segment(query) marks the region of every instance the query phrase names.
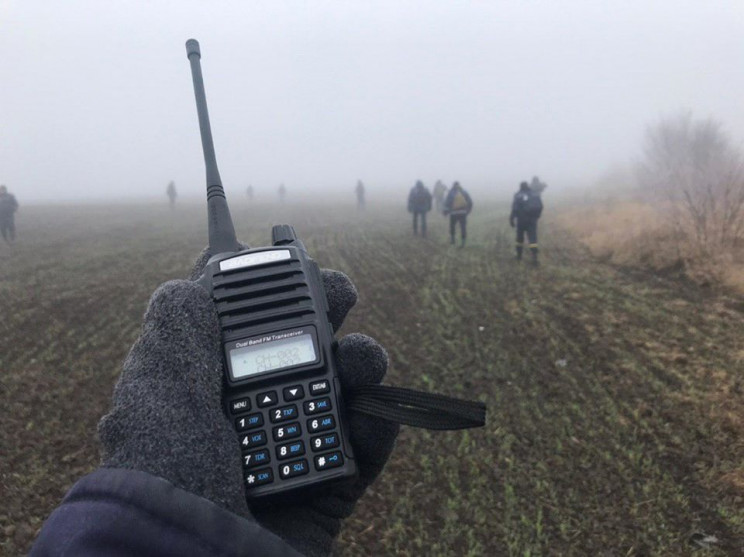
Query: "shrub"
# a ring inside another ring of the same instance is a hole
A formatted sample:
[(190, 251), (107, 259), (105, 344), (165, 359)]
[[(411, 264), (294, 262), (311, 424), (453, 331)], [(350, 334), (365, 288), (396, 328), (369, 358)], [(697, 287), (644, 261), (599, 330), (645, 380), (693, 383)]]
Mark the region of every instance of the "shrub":
[(639, 182), (651, 203), (663, 209), (664, 218), (674, 231), (679, 250), (685, 260), (698, 263), (705, 260), (714, 262), (710, 270), (714, 271), (720, 258), (731, 259), (744, 234), (744, 167), (740, 152), (733, 148), (720, 123), (712, 119), (694, 120), (689, 112), (673, 118), (663, 120), (647, 130), (643, 161), (639, 170)]

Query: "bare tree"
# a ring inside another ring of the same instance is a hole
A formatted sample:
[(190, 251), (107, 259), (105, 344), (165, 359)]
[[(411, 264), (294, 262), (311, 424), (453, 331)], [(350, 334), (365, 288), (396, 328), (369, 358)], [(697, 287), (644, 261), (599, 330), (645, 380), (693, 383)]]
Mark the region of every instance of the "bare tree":
[(690, 241), (697, 255), (708, 255), (715, 251), (734, 248), (744, 235), (744, 166), (740, 152), (733, 147), (721, 124), (713, 119), (693, 120), (691, 113), (686, 113), (664, 120), (647, 130), (644, 157), (639, 176), (642, 187), (653, 196), (666, 200), (665, 204), (680, 241)]

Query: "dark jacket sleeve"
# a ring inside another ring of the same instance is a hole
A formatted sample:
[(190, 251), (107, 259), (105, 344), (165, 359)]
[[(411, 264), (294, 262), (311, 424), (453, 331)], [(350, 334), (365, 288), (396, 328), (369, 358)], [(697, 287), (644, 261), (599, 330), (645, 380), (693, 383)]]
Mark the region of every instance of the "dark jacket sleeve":
[(110, 557), (140, 556), (147, 557), (173, 557), (186, 555), (198, 557), (219, 556), (271, 556), (302, 557), (282, 539), (262, 528), (258, 523), (234, 514), (205, 499), (180, 489), (163, 479), (140, 471), (110, 468), (102, 468), (85, 477), (73, 486), (60, 505), (46, 521), (30, 553), (31, 557), (49, 556)]
[(537, 197), (538, 201), (538, 209), (536, 214), (536, 218), (539, 219), (541, 216), (543, 209), (543, 204), (540, 196)]

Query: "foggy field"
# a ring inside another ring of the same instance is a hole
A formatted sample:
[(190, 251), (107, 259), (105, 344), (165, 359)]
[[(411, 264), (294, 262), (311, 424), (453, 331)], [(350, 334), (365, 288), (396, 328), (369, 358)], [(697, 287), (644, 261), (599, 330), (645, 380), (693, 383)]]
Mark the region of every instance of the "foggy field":
[[(556, 224), (548, 209), (540, 224), (543, 265), (538, 269), (515, 264), (506, 206), (483, 206), (477, 200), (464, 251), (449, 247), (445, 218), (430, 214), (430, 240), (413, 239), (407, 214), (400, 208), (373, 207), (359, 217), (352, 205), (297, 207), (232, 205), (238, 236), (255, 247), (268, 242), (271, 223), (291, 222), (319, 265), (347, 272), (361, 295), (340, 334), (359, 331), (376, 338), (391, 354), (387, 383), (478, 399), (489, 404), (486, 428), (445, 433), (403, 428), (390, 463), (346, 523), (339, 544), (341, 555), (740, 555), (744, 553), (744, 299), (598, 263)], [(0, 244), (0, 502), (0, 553), (25, 554), (42, 523), (72, 484), (97, 465), (96, 423), (107, 410), (123, 358), (137, 336), (148, 297), (160, 282), (186, 276), (193, 260), (206, 243), (205, 208), (196, 204), (175, 209), (117, 206), (24, 207), (17, 220), (19, 241), (13, 250)], [(695, 544), (706, 536), (716, 536), (707, 551)]]

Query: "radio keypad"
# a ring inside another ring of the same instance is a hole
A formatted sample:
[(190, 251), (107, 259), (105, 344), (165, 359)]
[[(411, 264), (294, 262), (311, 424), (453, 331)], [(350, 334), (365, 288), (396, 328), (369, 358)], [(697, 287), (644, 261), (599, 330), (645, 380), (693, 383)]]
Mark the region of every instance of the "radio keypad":
[[(310, 473), (310, 461), (300, 457), (306, 454), (308, 441), (313, 454), (313, 473), (319, 473), (344, 465), (343, 451), (337, 449), (341, 444), (335, 416), (328, 413), (333, 410), (332, 396), (325, 396), (332, 392), (330, 379), (323, 379), (300, 385), (291, 385), (280, 389), (283, 402), (301, 401), (302, 408), (297, 408), (301, 403), (279, 406), (279, 395), (276, 389), (255, 394), (255, 404), (259, 411), (241, 416), (234, 420), (236, 430), (240, 433), (239, 437), (241, 446), (246, 485), (248, 489), (274, 482), (277, 475), (279, 481), (284, 481)], [(251, 410), (251, 398), (246, 397), (230, 401), (230, 411), (234, 414), (244, 414)], [(250, 431), (267, 423), (278, 424), (271, 428), (273, 443), (266, 447), (268, 440), (267, 430)], [(317, 434), (308, 440), (299, 439), (303, 434), (303, 427), (298, 420), (306, 416), (305, 425), (308, 433)], [(277, 464), (267, 467), (275, 456)]]

